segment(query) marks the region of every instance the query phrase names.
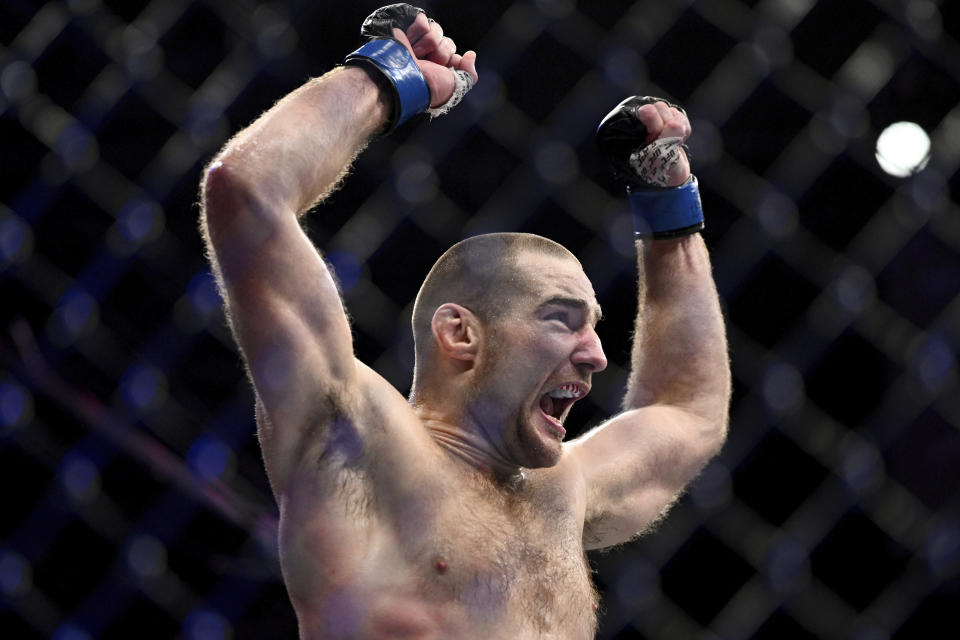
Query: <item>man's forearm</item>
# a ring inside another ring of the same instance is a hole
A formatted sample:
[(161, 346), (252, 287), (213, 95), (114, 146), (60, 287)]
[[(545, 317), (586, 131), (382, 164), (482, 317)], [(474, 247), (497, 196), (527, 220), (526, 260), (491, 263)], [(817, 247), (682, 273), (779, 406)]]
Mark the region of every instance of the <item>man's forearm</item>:
[(678, 238), (638, 242), (638, 309), (632, 353), (632, 369), (624, 402), (625, 409), (661, 404), (677, 406), (725, 427), (730, 393), (730, 373), (724, 325), (707, 249), (700, 234)]
[(358, 153), (362, 150), (373, 134), (385, 125), (390, 111), (389, 99), (363, 68), (350, 66), (338, 68), (307, 83), (283, 99), (230, 141), (211, 166), (211, 171), (226, 170), (234, 184), (242, 185), (248, 196), (275, 207), (301, 215), (335, 188)]

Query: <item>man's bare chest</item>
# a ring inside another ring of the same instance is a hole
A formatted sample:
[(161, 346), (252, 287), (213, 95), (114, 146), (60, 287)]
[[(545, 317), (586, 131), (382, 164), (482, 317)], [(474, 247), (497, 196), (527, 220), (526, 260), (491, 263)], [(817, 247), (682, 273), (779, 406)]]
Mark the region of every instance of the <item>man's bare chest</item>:
[(580, 528), (572, 512), (537, 495), (492, 496), (483, 491), (460, 487), (456, 493), (434, 501), (435, 510), (424, 517), (395, 520), (397, 540), (407, 553), (428, 597), (456, 603), (480, 625), (485, 618), (507, 617), (532, 630), (549, 633), (564, 629), (594, 628), (597, 599), (582, 545)]
[[(372, 629), (408, 625), (412, 615), (417, 621), (412, 637), (456, 637), (461, 629), (486, 630), (491, 637), (590, 638), (595, 630), (597, 598), (582, 545), (582, 522), (571, 505), (576, 502), (561, 489), (530, 485), (515, 492), (496, 490), (445, 471), (442, 457), (399, 471), (384, 461), (362, 470), (343, 465), (336, 473), (313, 475), (313, 482), (303, 482), (285, 499), (281, 514), (281, 552), (287, 584), (302, 621), (312, 617), (330, 638), (338, 636), (328, 627), (348, 610), (360, 612), (350, 618), (361, 628)], [(391, 637), (389, 633), (369, 632), (368, 637)]]

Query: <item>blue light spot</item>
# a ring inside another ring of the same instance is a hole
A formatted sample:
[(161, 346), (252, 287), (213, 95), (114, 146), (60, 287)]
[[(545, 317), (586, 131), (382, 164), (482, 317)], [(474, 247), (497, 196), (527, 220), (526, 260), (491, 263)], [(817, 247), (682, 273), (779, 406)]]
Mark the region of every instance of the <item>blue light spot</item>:
[(123, 396), (128, 405), (137, 409), (146, 408), (156, 400), (161, 382), (161, 374), (151, 367), (143, 365), (136, 365), (128, 370), (124, 375), (121, 383)]
[(781, 543), (774, 547), (767, 558), (766, 565), (766, 572), (770, 583), (774, 590), (782, 592), (804, 586), (808, 580), (809, 574), (808, 554), (804, 548), (793, 542), (788, 541)]
[(802, 402), (804, 394), (804, 386), (801, 374), (792, 365), (785, 363), (776, 363), (768, 368), (764, 373), (763, 386), (763, 393), (767, 406), (778, 412), (787, 412), (795, 408)]
[(883, 461), (877, 450), (871, 445), (867, 443), (861, 443), (851, 447), (845, 456), (841, 464), (841, 475), (851, 490), (860, 493), (864, 493), (870, 490), (876, 483), (883, 470)]
[(795, 232), (798, 224), (798, 209), (794, 200), (774, 189), (766, 189), (761, 192), (756, 201), (757, 218), (761, 226), (767, 234), (774, 238), (787, 238)]
[(643, 70), (642, 60), (633, 49), (625, 47), (614, 47), (604, 53), (602, 60), (602, 68), (607, 79), (620, 87), (628, 87), (634, 85), (638, 76)]
[(7, 64), (0, 74), (0, 89), (6, 97), (12, 100), (19, 100), (35, 90), (36, 86), (36, 75), (31, 65), (23, 61), (12, 61)]
[(327, 254), (327, 259), (332, 265), (337, 276), (342, 291), (346, 292), (352, 290), (359, 281), (361, 273), (361, 266), (357, 259), (350, 253), (342, 251), (333, 251)]
[(65, 623), (58, 628), (51, 637), (51, 640), (92, 640), (92, 636), (88, 632), (72, 623)]
[(72, 289), (62, 296), (56, 308), (56, 315), (63, 329), (70, 335), (75, 335), (81, 332), (88, 324), (96, 308), (96, 301), (87, 293), (77, 289)]
[(915, 176), (910, 187), (910, 195), (911, 199), (917, 207), (925, 211), (934, 212), (941, 209), (949, 203), (949, 192), (948, 185), (936, 170), (929, 168)]
[(5, 550), (0, 552), (0, 591), (8, 595), (15, 595), (25, 592), (31, 587), (32, 573), (30, 565), (24, 557), (18, 553), (11, 551)]
[(505, 87), (502, 79), (498, 73), (492, 68), (482, 66), (478, 68), (479, 77), (483, 80), (470, 90), (465, 98), (464, 103), (471, 106), (473, 108), (482, 109), (486, 107), (493, 107), (503, 102), (506, 94)]
[(100, 476), (98, 467), (86, 457), (77, 454), (66, 457), (61, 466), (61, 481), (68, 494), (76, 500), (87, 498), (98, 491), (100, 486)]
[(118, 217), (118, 227), (125, 238), (130, 241), (138, 243), (144, 240), (154, 228), (157, 223), (158, 215), (158, 207), (153, 203), (140, 198), (129, 203), (123, 208)]
[(18, 385), (8, 382), (0, 383), (0, 424), (7, 426), (12, 426), (19, 423), (25, 417), (29, 403), (29, 399), (28, 392)]
[(199, 314), (204, 316), (214, 312), (222, 306), (222, 301), (213, 276), (210, 272), (204, 271), (195, 275), (190, 281), (187, 288), (187, 296), (190, 303), (194, 310)]
[(191, 107), (187, 116), (184, 128), (189, 131), (190, 135), (198, 140), (202, 140), (215, 133), (222, 122), (222, 110), (212, 103), (200, 102)]
[(27, 226), (19, 217), (10, 215), (0, 220), (0, 258), (5, 262), (10, 262), (20, 254), (25, 248), (30, 232)]
[(147, 535), (138, 535), (131, 540), (127, 548), (126, 559), (128, 567), (136, 575), (146, 578), (155, 577), (163, 573), (167, 566), (167, 550), (164, 544), (155, 537)]
[(924, 544), (924, 549), (928, 564), (935, 574), (942, 575), (948, 573), (960, 554), (960, 532), (954, 527), (944, 524), (936, 525), (928, 536)]
[(77, 123), (75, 123), (63, 129), (54, 146), (56, 152), (68, 166), (76, 166), (87, 152), (93, 139), (85, 128)]
[(191, 468), (201, 477), (208, 480), (220, 477), (227, 469), (233, 457), (231, 449), (223, 443), (209, 436), (203, 435), (198, 438), (191, 446), (187, 454), (187, 461)]
[(623, 563), (613, 582), (613, 593), (622, 606), (631, 612), (647, 604), (659, 587), (659, 576), (655, 567), (645, 559), (638, 557), (634, 557)]
[(218, 613), (207, 609), (199, 609), (188, 615), (184, 623), (185, 640), (224, 640), (232, 635), (232, 628), (228, 620)]
[(729, 503), (731, 495), (731, 480), (729, 472), (726, 466), (718, 462), (713, 462), (706, 467), (691, 488), (691, 498), (698, 507), (706, 510), (724, 506)]
[(579, 170), (579, 162), (573, 149), (564, 141), (557, 139), (548, 139), (537, 146), (534, 152), (534, 163), (541, 177), (548, 182), (555, 184), (566, 184), (575, 178)]
[(955, 357), (951, 348), (945, 341), (935, 336), (930, 336), (915, 353), (913, 361), (914, 369), (919, 380), (926, 389), (934, 393), (940, 391), (949, 381), (955, 375), (956, 365)]

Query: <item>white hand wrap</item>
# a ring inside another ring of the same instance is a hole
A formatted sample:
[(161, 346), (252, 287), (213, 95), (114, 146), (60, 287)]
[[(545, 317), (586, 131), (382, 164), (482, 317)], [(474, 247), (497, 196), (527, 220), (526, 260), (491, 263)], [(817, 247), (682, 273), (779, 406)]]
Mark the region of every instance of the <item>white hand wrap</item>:
[(668, 172), (681, 160), (681, 153), (682, 137), (671, 137), (656, 140), (633, 152), (629, 159), (630, 165), (642, 182), (655, 186), (662, 187), (668, 187)]
[(447, 102), (435, 108), (429, 108), (425, 111), (432, 118), (445, 114), (461, 102), (464, 97), (474, 84), (472, 77), (466, 71), (460, 70), (452, 70), (455, 82), (455, 87), (452, 95)]

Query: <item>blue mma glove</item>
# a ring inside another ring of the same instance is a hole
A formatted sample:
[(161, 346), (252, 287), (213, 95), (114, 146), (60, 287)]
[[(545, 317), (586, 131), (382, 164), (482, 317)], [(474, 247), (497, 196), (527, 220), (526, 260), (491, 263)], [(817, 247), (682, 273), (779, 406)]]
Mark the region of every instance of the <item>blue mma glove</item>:
[(416, 61), (405, 46), (393, 38), (392, 28), (398, 28), (405, 32), (423, 10), (410, 4), (401, 3), (381, 7), (368, 16), (361, 26), (361, 38), (366, 43), (345, 58), (344, 64), (363, 66), (375, 70), (384, 77), (393, 94), (393, 112), (385, 133), (392, 132), (395, 128), (415, 115), (426, 110), (430, 104), (430, 94), (429, 89)]
[(633, 96), (620, 103), (601, 121), (596, 134), (598, 148), (610, 161), (614, 177), (626, 186), (635, 225), (635, 233), (637, 237), (658, 239), (686, 236), (700, 231), (705, 227), (697, 182), (695, 176), (679, 187), (667, 187), (666, 173), (681, 157), (683, 141), (679, 138), (662, 138), (647, 144), (648, 131), (635, 114), (640, 106), (662, 101), (684, 113), (682, 108), (660, 98), (645, 96)]

